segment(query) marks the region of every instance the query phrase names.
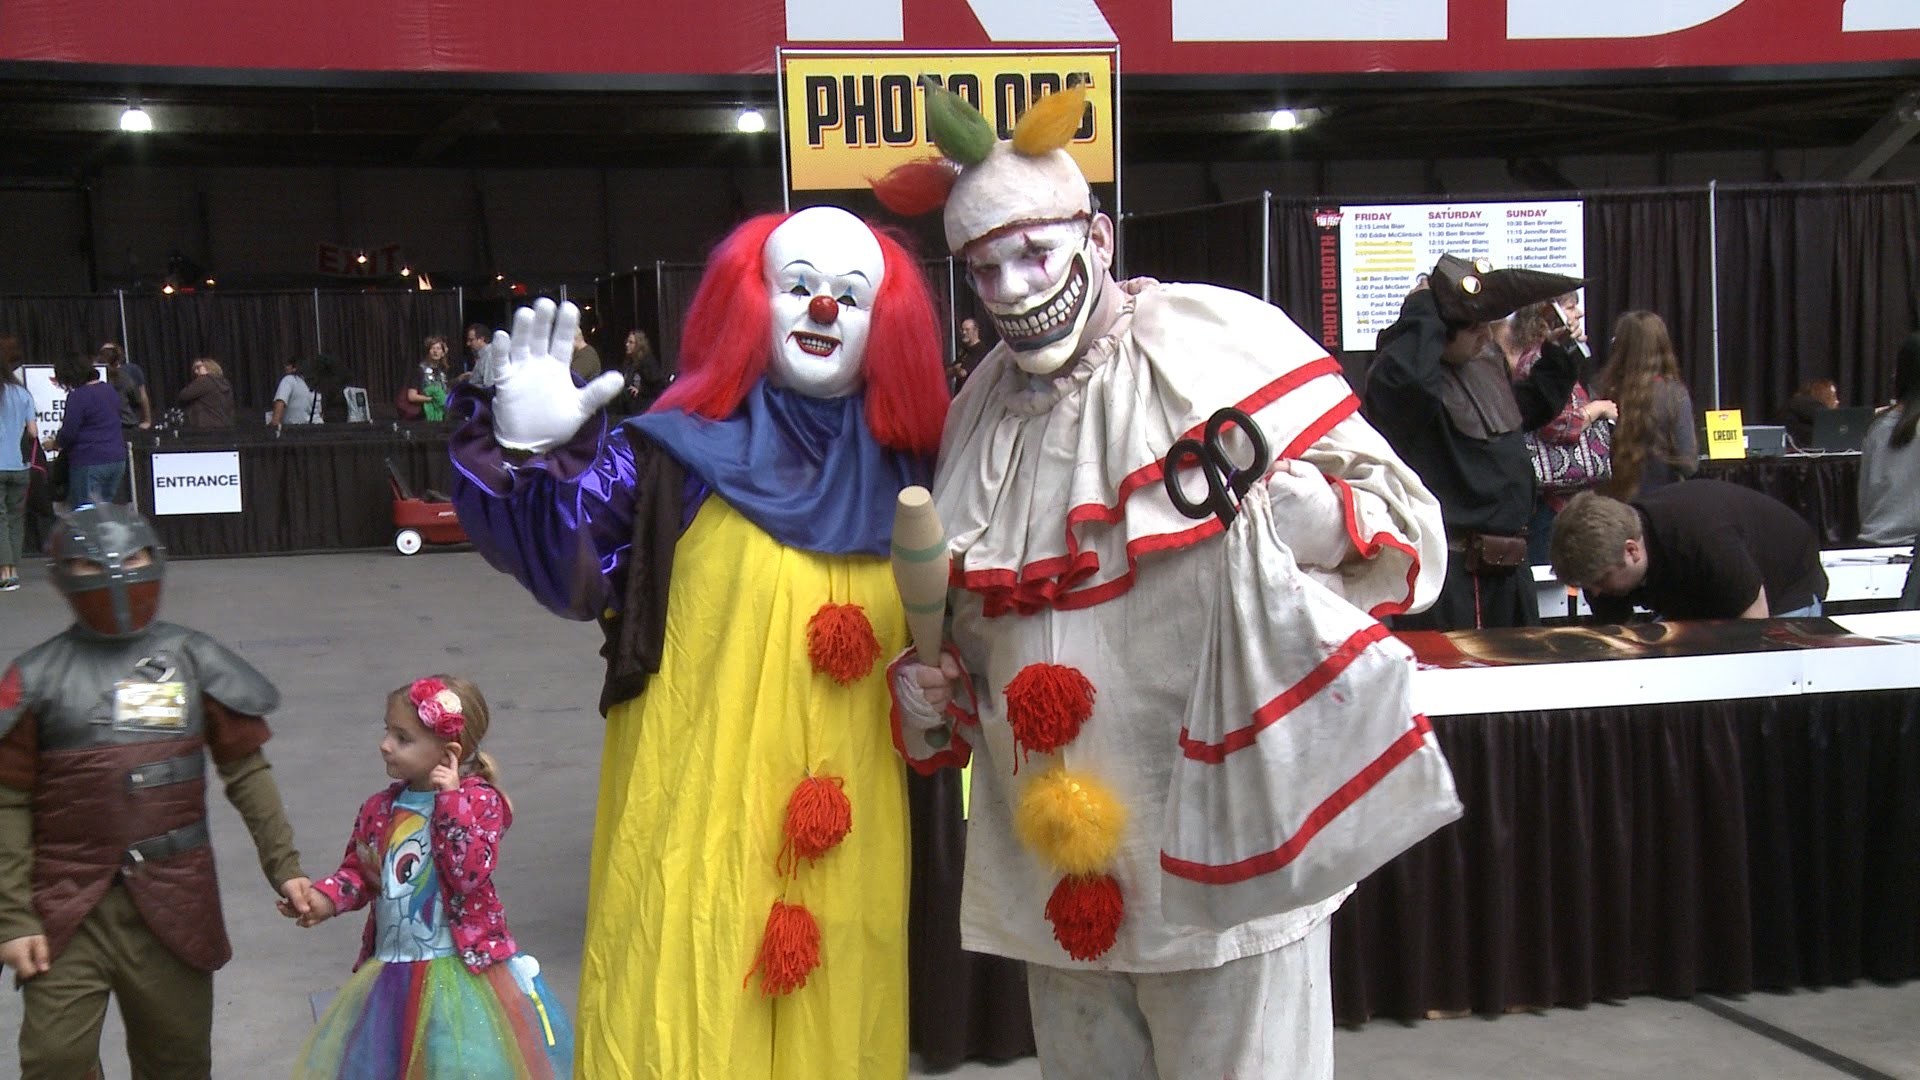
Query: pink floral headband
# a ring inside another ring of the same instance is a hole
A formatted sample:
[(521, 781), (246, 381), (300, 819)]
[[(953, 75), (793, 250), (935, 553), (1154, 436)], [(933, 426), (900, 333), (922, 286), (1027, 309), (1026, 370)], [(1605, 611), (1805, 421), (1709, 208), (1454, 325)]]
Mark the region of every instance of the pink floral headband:
[(409, 686), (408, 696), (424, 726), (442, 739), (457, 739), (464, 729), (465, 721), (462, 699), (439, 678), (427, 677), (415, 681)]

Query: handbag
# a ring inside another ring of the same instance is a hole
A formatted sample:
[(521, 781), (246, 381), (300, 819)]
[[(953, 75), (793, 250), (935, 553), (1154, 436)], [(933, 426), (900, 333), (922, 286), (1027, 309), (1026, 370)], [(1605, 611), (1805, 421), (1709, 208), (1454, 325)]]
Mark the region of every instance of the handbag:
[(1413, 653), (1381, 624), (1302, 570), (1276, 532), (1265, 485), (1256, 485), (1242, 498), (1239, 515), (1228, 529), (1218, 587), (1197, 656), (1171, 778), (1161, 851), (1163, 913), (1173, 923), (1218, 930), (1332, 898), (1463, 812), (1449, 767), (1427, 721), (1412, 702)]
[(1612, 478), (1611, 447), (1614, 429), (1614, 421), (1602, 418), (1589, 423), (1572, 445), (1543, 442), (1532, 432), (1526, 434), (1525, 441), (1538, 487), (1544, 492), (1558, 494), (1572, 493), (1594, 487)]

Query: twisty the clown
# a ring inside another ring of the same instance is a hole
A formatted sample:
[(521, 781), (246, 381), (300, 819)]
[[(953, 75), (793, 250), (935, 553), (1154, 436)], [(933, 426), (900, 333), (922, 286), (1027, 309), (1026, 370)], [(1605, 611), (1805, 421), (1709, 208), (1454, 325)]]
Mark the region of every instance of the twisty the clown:
[(934, 311), (919, 271), (901, 247), (842, 210), (822, 207), (747, 221), (717, 248), (684, 325), (679, 378), (650, 413), (607, 431), (599, 409), (620, 387), (617, 373), (576, 389), (564, 361), (578, 314), (543, 301), (494, 340), (479, 387), (455, 396), (466, 422), (455, 439), (456, 501), (463, 524), (493, 565), (513, 575), (556, 614), (599, 621), (607, 635), (606, 738), (592, 864), (577, 1046), (580, 1075), (599, 1077), (899, 1077), (906, 1071), (907, 818), (903, 769), (892, 744), (883, 660), (906, 644), (905, 622), (886, 558), (896, 494), (927, 479), (947, 403)]
[[(1070, 91), (1036, 103), (1008, 141), (996, 141), (977, 114), (952, 100), (928, 113), (950, 121), (931, 132), (950, 160), (910, 164), (875, 186), (889, 206), (906, 213), (943, 205), (946, 239), (1003, 341), (981, 362), (947, 417), (933, 493), (954, 562), (949, 645), (941, 670), (903, 658), (893, 666), (902, 747), (923, 771), (975, 759), (961, 923), (963, 947), (1025, 961), (1043, 1071), (1050, 1077), (1331, 1076), (1328, 921), (1353, 878), (1314, 895), (1317, 902), (1262, 907), (1255, 899), (1213, 925), (1177, 910), (1171, 816), (1182, 807), (1177, 770), (1185, 762), (1236, 768), (1272, 737), (1244, 713), (1215, 744), (1183, 728), (1223, 685), (1270, 682), (1286, 722), (1337, 731), (1359, 693), (1347, 669), (1357, 656), (1407, 668), (1375, 618), (1430, 603), (1446, 558), (1438, 504), (1357, 411), (1339, 366), (1280, 311), (1240, 292), (1111, 276), (1115, 236), (1065, 146), (1083, 103)], [(1245, 678), (1203, 650), (1217, 614), (1260, 583), (1232, 575), (1226, 516), (1196, 521), (1173, 506), (1162, 462), (1177, 441), (1199, 435), (1223, 407), (1244, 410), (1274, 453), (1240, 507), (1257, 505), (1261, 533), (1251, 541), (1276, 571), (1270, 610), (1238, 610), (1260, 678)], [(1271, 824), (1265, 799), (1214, 801), (1200, 843), (1239, 838)], [(1403, 711), (1396, 720), (1409, 753), (1426, 747), (1424, 720)], [(1451, 783), (1429, 785), (1443, 817)], [(1276, 672), (1303, 671), (1292, 698)], [(1326, 627), (1345, 620), (1348, 639), (1325, 640)], [(1235, 867), (1194, 867), (1224, 881)]]

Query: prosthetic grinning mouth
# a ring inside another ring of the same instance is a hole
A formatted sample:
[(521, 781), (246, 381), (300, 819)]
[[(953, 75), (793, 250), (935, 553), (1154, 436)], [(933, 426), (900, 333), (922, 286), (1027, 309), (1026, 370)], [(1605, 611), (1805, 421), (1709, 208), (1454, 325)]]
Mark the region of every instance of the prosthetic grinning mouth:
[(795, 331), (790, 336), (802, 350), (810, 355), (822, 357), (831, 355), (841, 342), (834, 338), (799, 331)]
[(1074, 322), (1086, 293), (1088, 280), (1084, 264), (1076, 259), (1070, 276), (1053, 298), (1036, 309), (1019, 315), (992, 315), (996, 325), (1010, 347), (1017, 349), (1038, 347), (1050, 344), (1064, 335)]

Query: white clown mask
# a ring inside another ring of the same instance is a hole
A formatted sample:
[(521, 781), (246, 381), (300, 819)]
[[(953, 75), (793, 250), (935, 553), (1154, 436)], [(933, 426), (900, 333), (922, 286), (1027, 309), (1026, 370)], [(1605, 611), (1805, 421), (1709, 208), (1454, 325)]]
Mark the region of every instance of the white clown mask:
[(813, 207), (799, 211), (773, 230), (763, 247), (763, 273), (770, 295), (772, 347), (768, 373), (774, 384), (816, 398), (844, 397), (861, 389), (865, 345), (870, 328), (873, 304), (884, 275), (884, 255), (873, 233), (856, 216), (836, 207)]
[(1090, 188), (1072, 158), (1062, 149), (1034, 157), (1020, 155), (1004, 142), (996, 145), (985, 160), (962, 171), (946, 204), (944, 224), (950, 249), (964, 260), (969, 280), (1021, 369), (1038, 376), (1056, 371), (1075, 355), (1109, 269), (1109, 254), (1092, 241), (1093, 219)]

